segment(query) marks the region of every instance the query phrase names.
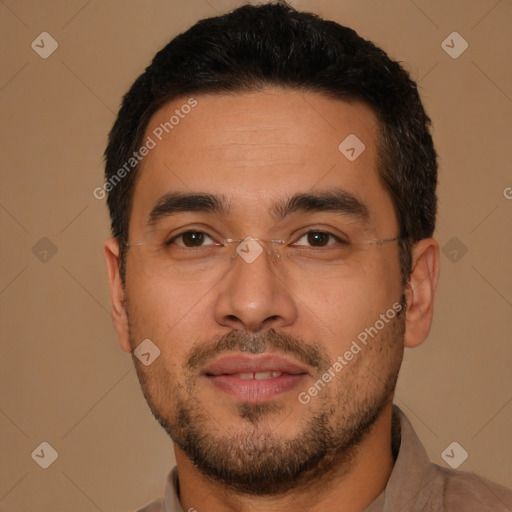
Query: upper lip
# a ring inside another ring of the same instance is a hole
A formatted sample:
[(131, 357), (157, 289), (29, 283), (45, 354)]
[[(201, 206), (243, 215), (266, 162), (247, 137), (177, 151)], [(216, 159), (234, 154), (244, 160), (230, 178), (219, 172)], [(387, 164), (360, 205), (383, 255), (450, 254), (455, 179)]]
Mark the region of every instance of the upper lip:
[(243, 373), (254, 373), (270, 371), (277, 371), (290, 374), (304, 374), (308, 373), (306, 368), (296, 363), (276, 354), (247, 355), (232, 354), (220, 357), (211, 363), (205, 366), (202, 372), (204, 375), (213, 376)]

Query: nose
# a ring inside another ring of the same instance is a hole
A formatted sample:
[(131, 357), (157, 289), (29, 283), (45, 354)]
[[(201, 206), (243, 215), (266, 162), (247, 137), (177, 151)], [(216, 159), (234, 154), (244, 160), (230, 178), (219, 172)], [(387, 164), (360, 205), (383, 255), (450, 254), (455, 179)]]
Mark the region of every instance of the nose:
[(280, 264), (272, 249), (259, 244), (255, 240), (247, 239), (237, 248), (230, 270), (219, 284), (217, 288), (218, 294), (215, 305), (215, 317), (218, 324), (235, 329), (250, 332), (257, 332), (263, 329), (283, 327), (295, 323), (297, 316), (297, 307), (293, 294), (277, 270), (273, 262)]

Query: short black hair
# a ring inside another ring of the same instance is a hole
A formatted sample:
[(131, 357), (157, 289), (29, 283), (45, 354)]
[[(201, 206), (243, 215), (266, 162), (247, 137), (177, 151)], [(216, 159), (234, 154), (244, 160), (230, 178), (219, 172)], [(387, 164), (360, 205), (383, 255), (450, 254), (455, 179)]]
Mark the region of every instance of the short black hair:
[[(430, 121), (421, 103), (416, 84), (398, 62), (390, 59), (384, 51), (349, 28), (311, 13), (300, 12), (283, 2), (256, 6), (246, 5), (224, 15), (201, 20), (171, 41), (157, 53), (151, 64), (136, 80), (124, 98), (118, 116), (110, 133), (105, 155), (107, 184), (119, 176), (118, 172), (141, 146), (146, 128), (153, 114), (169, 101), (187, 95), (205, 93), (232, 93), (258, 91), (271, 87), (318, 93), (338, 100), (363, 102), (371, 108), (379, 120), (378, 155), (378, 171), (382, 184), (391, 196), (400, 228), (400, 261), (404, 286), (408, 280), (411, 270), (411, 247), (415, 242), (433, 235), (436, 215), (437, 157), (430, 132)], [(120, 264), (123, 283), (125, 279), (125, 251), (132, 201), (139, 164), (125, 174), (110, 187), (107, 201), (110, 213), (112, 234), (120, 242), (121, 252)]]

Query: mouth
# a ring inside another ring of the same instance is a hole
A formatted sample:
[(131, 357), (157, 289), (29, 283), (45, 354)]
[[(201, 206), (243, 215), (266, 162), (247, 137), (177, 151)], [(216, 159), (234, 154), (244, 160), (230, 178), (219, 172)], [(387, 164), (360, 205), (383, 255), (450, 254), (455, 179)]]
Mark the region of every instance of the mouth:
[(299, 386), (309, 374), (306, 368), (295, 362), (274, 354), (246, 355), (232, 354), (220, 358), (205, 367), (202, 374), (212, 386), (239, 401), (260, 402), (268, 400), (290, 391)]
[(280, 371), (260, 371), (258, 372), (241, 373), (233, 374), (226, 374), (234, 378), (238, 378), (244, 380), (256, 379), (257, 380), (264, 380), (281, 376), (284, 373)]

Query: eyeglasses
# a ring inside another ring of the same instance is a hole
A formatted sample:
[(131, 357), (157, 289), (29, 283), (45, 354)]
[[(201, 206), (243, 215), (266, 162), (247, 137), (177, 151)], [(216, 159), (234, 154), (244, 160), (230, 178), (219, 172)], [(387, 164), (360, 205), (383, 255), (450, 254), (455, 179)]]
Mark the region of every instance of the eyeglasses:
[(154, 232), (147, 234), (144, 240), (137, 243), (125, 243), (133, 252), (134, 268), (150, 277), (168, 278), (177, 281), (186, 281), (202, 283), (216, 282), (238, 265), (256, 265), (266, 256), (267, 261), (280, 276), (288, 281), (322, 279), (334, 279), (346, 276), (365, 268), (372, 251), (378, 250), (400, 239), (399, 237), (368, 240), (358, 239), (357, 235), (346, 236), (318, 229), (312, 229), (287, 240), (280, 239), (264, 240), (260, 238), (248, 237), (242, 239), (220, 238), (198, 229), (187, 229), (169, 239)]

